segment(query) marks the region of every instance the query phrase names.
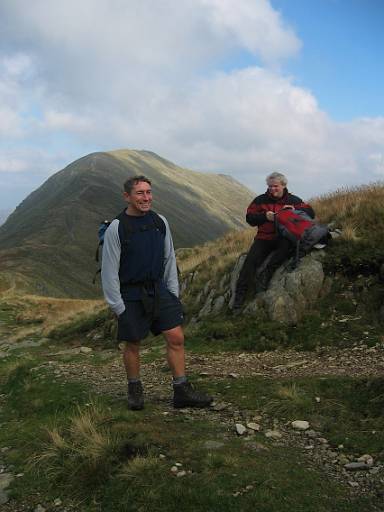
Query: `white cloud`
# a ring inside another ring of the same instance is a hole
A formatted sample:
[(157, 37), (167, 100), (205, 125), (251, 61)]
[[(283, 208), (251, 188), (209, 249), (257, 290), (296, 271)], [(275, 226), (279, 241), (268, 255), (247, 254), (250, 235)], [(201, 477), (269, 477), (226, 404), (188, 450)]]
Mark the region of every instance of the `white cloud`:
[(72, 133), (81, 132), (85, 132), (91, 128), (92, 122), (91, 120), (84, 117), (78, 116), (73, 113), (69, 112), (60, 112), (53, 109), (48, 109), (44, 114), (44, 120), (43, 118), (42, 126), (47, 129), (67, 130)]
[(0, 159), (0, 172), (9, 173), (17, 173), (25, 171), (29, 168), (30, 163), (29, 161), (11, 157), (1, 156)]
[[(165, 0), (158, 2), (151, 0), (69, 0), (65, 2), (41, 0), (2, 0), (0, 7), (0, 29), (4, 37), (0, 50), (0, 147), (5, 155), (0, 163), (0, 173), (26, 174), (25, 182), (40, 184), (43, 176), (69, 163), (74, 155), (79, 156), (92, 150), (103, 150), (124, 147), (153, 150), (179, 164), (205, 170), (230, 173), (258, 192), (264, 189), (264, 176), (275, 168), (287, 172), (294, 191), (306, 196), (342, 186), (381, 178), (383, 174), (384, 119), (366, 119), (340, 124), (321, 111), (313, 94), (295, 83), (294, 78), (285, 76), (280, 67), (283, 60), (299, 53), (301, 41), (267, 0)], [(228, 62), (235, 62), (239, 52), (247, 56), (249, 67), (231, 70)]]
[(293, 30), (285, 26), (278, 12), (273, 9), (267, 0), (260, 0), (256, 3), (252, 0), (243, 0), (235, 2), (231, 0), (200, 0), (210, 10), (213, 29), (225, 36), (235, 41), (238, 45), (261, 57), (265, 63), (275, 63), (281, 59), (294, 55), (299, 49), (301, 44)]

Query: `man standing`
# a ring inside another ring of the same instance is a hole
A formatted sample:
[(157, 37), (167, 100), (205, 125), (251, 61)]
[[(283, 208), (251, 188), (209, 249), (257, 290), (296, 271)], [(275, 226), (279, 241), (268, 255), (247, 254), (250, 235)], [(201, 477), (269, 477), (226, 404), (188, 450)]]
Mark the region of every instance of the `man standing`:
[(175, 408), (189, 407), (206, 407), (212, 402), (212, 398), (195, 390), (185, 377), (184, 337), (182, 327), (183, 318), (182, 307), (178, 297), (179, 291), (176, 261), (171, 234), (167, 220), (151, 210), (152, 200), (151, 181), (144, 176), (137, 176), (127, 180), (124, 185), (124, 196), (129, 206), (110, 224), (105, 233), (101, 273), (103, 290), (106, 301), (118, 318), (118, 341), (124, 342), (123, 358), (128, 380), (128, 407), (133, 410), (141, 410), (144, 406), (143, 388), (140, 378), (140, 341), (151, 332), (156, 335), (162, 333), (165, 337), (167, 349), (167, 360), (173, 376), (173, 404)]
[(293, 246), (288, 239), (278, 236), (275, 229), (274, 217), (277, 212), (284, 208), (290, 208), (303, 211), (313, 219), (315, 215), (313, 209), (300, 198), (289, 193), (287, 189), (287, 178), (279, 172), (272, 172), (266, 179), (268, 189), (265, 193), (256, 197), (248, 207), (246, 217), (247, 224), (259, 227), (256, 236), (242, 267), (236, 287), (233, 309), (239, 309), (243, 305), (250, 285), (254, 283), (255, 271), (265, 262), (266, 264), (256, 281), (256, 291), (265, 291), (274, 272), (290, 254)]

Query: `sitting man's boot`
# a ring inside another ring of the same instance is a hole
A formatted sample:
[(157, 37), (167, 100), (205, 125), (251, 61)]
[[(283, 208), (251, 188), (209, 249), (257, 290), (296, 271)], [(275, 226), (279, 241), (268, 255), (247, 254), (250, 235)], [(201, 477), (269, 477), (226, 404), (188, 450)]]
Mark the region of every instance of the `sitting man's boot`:
[(232, 308), (235, 312), (236, 310), (238, 311), (243, 305), (244, 304), (247, 292), (247, 290), (245, 289), (236, 289), (235, 294), (234, 302), (233, 303)]
[(128, 382), (128, 408), (131, 410), (140, 410), (144, 408), (144, 402), (143, 389), (141, 381), (135, 382)]
[(202, 408), (207, 407), (213, 402), (213, 398), (205, 394), (194, 389), (191, 383), (187, 381), (180, 384), (174, 384), (173, 388), (174, 390), (173, 404), (175, 408), (192, 407)]

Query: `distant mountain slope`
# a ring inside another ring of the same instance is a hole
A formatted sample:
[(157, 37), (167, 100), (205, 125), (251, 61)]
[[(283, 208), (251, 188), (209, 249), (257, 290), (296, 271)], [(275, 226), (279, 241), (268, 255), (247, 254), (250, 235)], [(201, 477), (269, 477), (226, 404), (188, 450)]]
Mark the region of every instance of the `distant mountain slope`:
[(11, 210), (0, 210), (0, 226), (4, 223), (11, 212)]
[(0, 290), (8, 288), (9, 284), (43, 295), (78, 297), (87, 297), (99, 294), (98, 286), (92, 285), (92, 279), (96, 266), (94, 254), (97, 243), (97, 229), (101, 220), (114, 218), (125, 206), (122, 194), (122, 185), (129, 176), (144, 174), (153, 181), (154, 209), (167, 217), (171, 226), (176, 247), (190, 247), (216, 238), (229, 230), (244, 227), (244, 211), (253, 194), (243, 186), (228, 176), (201, 173), (181, 168), (151, 152), (145, 151), (119, 150), (110, 152), (94, 153), (77, 160), (51, 177), (19, 205), (0, 229)]

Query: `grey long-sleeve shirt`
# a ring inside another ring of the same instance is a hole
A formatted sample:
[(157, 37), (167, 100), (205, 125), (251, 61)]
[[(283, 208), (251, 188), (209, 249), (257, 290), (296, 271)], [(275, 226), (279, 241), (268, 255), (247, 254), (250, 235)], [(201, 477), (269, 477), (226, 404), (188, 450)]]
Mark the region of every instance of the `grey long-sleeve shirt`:
[[(119, 224), (119, 220), (115, 218), (105, 232), (102, 258), (101, 279), (104, 296), (107, 303), (115, 314), (119, 315), (123, 313), (125, 309), (124, 302), (120, 290), (119, 269), (120, 265), (121, 245), (118, 230)], [(161, 216), (166, 226), (166, 233), (164, 241), (164, 275), (163, 280), (167, 289), (177, 296), (179, 295), (179, 289), (176, 260), (172, 238), (168, 222), (164, 216)]]

